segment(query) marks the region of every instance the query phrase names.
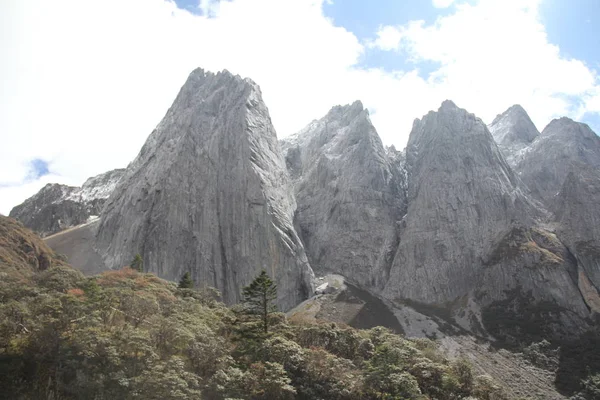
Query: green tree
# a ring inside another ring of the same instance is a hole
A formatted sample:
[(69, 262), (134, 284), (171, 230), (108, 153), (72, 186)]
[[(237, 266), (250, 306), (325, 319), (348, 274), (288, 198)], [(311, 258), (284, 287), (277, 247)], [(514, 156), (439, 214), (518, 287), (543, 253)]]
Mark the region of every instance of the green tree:
[(131, 268), (139, 272), (143, 272), (143, 260), (140, 254), (138, 254), (140, 253), (136, 254), (133, 260), (130, 265)]
[(269, 315), (277, 311), (277, 307), (274, 303), (277, 297), (277, 290), (276, 285), (267, 274), (266, 271), (262, 270), (259, 276), (249, 285), (243, 288), (243, 300), (244, 312), (260, 317), (261, 322), (261, 327), (265, 335), (268, 334), (269, 324)]
[(189, 272), (186, 272), (182, 277), (179, 282), (178, 287), (184, 289), (190, 289), (194, 288), (194, 283)]

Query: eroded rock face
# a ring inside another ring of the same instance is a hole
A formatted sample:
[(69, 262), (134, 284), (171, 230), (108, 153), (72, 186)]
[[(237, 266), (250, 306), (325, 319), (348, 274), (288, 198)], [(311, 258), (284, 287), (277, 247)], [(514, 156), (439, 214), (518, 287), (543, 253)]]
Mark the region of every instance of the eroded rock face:
[[(552, 220), (556, 221), (556, 232), (559, 238), (569, 249), (577, 265), (578, 286), (588, 306), (593, 310), (598, 311), (600, 303), (598, 293), (600, 286), (600, 234), (598, 228), (600, 220), (600, 169), (600, 139), (587, 125), (575, 122), (567, 118), (553, 120), (543, 131), (541, 135), (528, 143), (529, 139), (534, 136), (528, 128), (528, 124), (523, 122), (524, 118), (500, 117), (490, 126), (496, 137), (502, 143), (502, 132), (512, 132), (514, 137), (521, 137), (520, 147), (508, 146), (503, 148), (508, 158), (513, 160), (513, 167), (523, 181), (554, 215)], [(501, 115), (506, 116), (511, 114), (510, 110)]]
[(577, 267), (573, 258), (554, 234), (541, 227), (548, 214), (540, 205), (529, 197), (526, 190), (506, 162), (484, 122), (446, 100), (437, 112), (432, 112), (414, 123), (406, 151), (406, 162), (408, 174), (408, 210), (402, 224), (399, 247), (383, 295), (390, 299), (431, 304), (448, 309), (467, 308), (472, 300), (478, 309), (515, 298), (527, 300), (527, 304), (549, 302), (557, 307), (558, 324), (570, 324), (571, 328), (587, 316), (588, 311), (577, 286)]
[(342, 274), (348, 279), (364, 287), (380, 289), (387, 279), (393, 256), (398, 243), (397, 224), (405, 211), (406, 204), (403, 183), (405, 176), (399, 172), (403, 167), (400, 153), (393, 150), (394, 164), (387, 154), (375, 129), (369, 119), (368, 111), (358, 101), (350, 105), (333, 107), (322, 119), (314, 121), (299, 133), (281, 141), (288, 169), (295, 182), (295, 193), (298, 206), (295, 223), (307, 250), (310, 262), (315, 270)]
[(539, 137), (533, 141), (523, 156), (515, 163), (514, 168), (523, 181), (540, 200), (550, 207), (555, 197), (561, 189), (568, 174), (572, 169), (576, 170), (581, 165), (600, 168), (600, 138), (585, 124), (579, 123), (567, 118), (554, 119), (544, 130)]
[(312, 292), (312, 273), (302, 244), (292, 224), (295, 202), (275, 132), (258, 86), (249, 79), (243, 79), (226, 71), (215, 74), (198, 69), (192, 72), (165, 117), (150, 136), (117, 188), (109, 199), (98, 230), (96, 246), (108, 267), (118, 267), (128, 264), (137, 252), (144, 258), (145, 269), (168, 279), (178, 279), (188, 270), (196, 282), (218, 288), (228, 304), (239, 300), (241, 290), (264, 269), (277, 280), (279, 305), (284, 311), (297, 304)]
[(10, 216), (20, 221), (27, 227), (33, 230), (43, 237), (56, 233), (65, 229), (85, 223), (91, 217), (100, 215), (105, 202), (123, 175), (125, 169), (116, 169), (88, 179), (81, 187), (77, 187), (58, 184), (47, 184), (39, 192), (11, 210)]
[(503, 113), (497, 116), (489, 127), (491, 134), (498, 145), (509, 165), (513, 167), (521, 160), (530, 145), (540, 134), (528, 115), (524, 109), (519, 105), (514, 105)]
[(559, 226), (557, 230), (561, 238), (576, 256), (579, 268), (580, 286), (591, 308), (600, 314), (600, 299), (598, 295), (600, 288), (600, 170), (590, 166), (580, 165), (569, 173), (560, 192), (556, 197), (554, 207)]
[(464, 294), (477, 283), (477, 274), (472, 273), (475, 267), (490, 248), (498, 233), (508, 230), (513, 222), (531, 220), (536, 214), (536, 208), (517, 185), (517, 180), (498, 149), (485, 125), (476, 116), (456, 107), (451, 101), (445, 101), (437, 112), (430, 112), (421, 120), (416, 120), (408, 142), (406, 154), (408, 175), (408, 212), (403, 222), (400, 245), (386, 292), (389, 296), (399, 296), (425, 302), (444, 303)]

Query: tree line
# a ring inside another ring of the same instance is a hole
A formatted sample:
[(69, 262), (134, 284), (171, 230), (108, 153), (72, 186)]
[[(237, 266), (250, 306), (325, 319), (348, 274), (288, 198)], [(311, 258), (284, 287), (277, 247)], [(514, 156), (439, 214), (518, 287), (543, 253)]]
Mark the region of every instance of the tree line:
[(469, 362), (463, 359), (449, 360), (438, 348), (437, 342), (427, 339), (409, 339), (381, 327), (361, 330), (329, 322), (290, 321), (276, 309), (277, 286), (264, 270), (242, 292), (242, 303), (229, 308), (219, 301), (219, 293), (214, 289), (196, 288), (190, 274), (184, 274), (178, 284), (166, 281), (143, 271), (143, 262), (139, 262), (139, 270), (133, 266), (88, 277), (65, 265), (57, 265), (30, 275), (0, 281), (0, 393), (11, 399), (162, 399), (273, 399), (382, 399), (504, 399), (503, 390), (488, 376), (478, 376)]

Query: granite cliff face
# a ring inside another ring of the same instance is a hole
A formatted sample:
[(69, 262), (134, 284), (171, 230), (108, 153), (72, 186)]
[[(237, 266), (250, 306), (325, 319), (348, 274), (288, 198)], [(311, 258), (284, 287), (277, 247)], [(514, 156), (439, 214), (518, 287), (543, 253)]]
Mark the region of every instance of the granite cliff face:
[(81, 187), (77, 187), (58, 184), (47, 184), (39, 192), (11, 210), (9, 216), (21, 221), (25, 226), (33, 230), (43, 237), (53, 234), (65, 229), (85, 223), (91, 218), (99, 216), (106, 200), (114, 189), (124, 173), (125, 169), (116, 169), (88, 179)]
[(96, 247), (108, 268), (127, 265), (136, 253), (142, 254), (146, 270), (175, 281), (188, 270), (196, 282), (218, 288), (227, 304), (238, 301), (242, 289), (263, 269), (277, 279), (279, 306), (285, 310), (295, 305), (312, 293), (312, 273), (302, 244), (292, 224), (296, 204), (274, 129), (258, 86), (249, 79), (243, 79), (226, 71), (215, 74), (198, 69), (192, 72), (165, 117), (153, 132), (109, 199), (98, 228)]
[(573, 328), (588, 316), (588, 310), (577, 285), (577, 269), (575, 260), (554, 233), (542, 228), (548, 214), (540, 205), (529, 197), (525, 188), (506, 162), (484, 122), (446, 100), (437, 112), (430, 112), (421, 120), (415, 120), (406, 151), (406, 168), (408, 172), (408, 209), (400, 230), (400, 242), (383, 295), (395, 301), (424, 303), (447, 309), (474, 313), (462, 321), (467, 328), (473, 329), (473, 318), (478, 319), (489, 308), (509, 304), (516, 310), (524, 300), (528, 304), (550, 303), (557, 308), (555, 324)]
[(600, 168), (600, 138), (585, 124), (579, 123), (567, 118), (554, 119), (531, 144), (524, 151), (522, 156), (514, 163), (514, 168), (520, 177), (533, 193), (550, 208), (553, 200), (563, 186), (565, 179), (571, 170), (577, 171), (583, 166), (590, 166), (594, 168)]
[[(567, 118), (554, 119), (531, 143), (522, 142), (524, 146), (520, 148), (505, 148), (506, 155), (514, 161), (513, 165), (522, 180), (531, 190), (554, 214), (553, 220), (557, 235), (569, 249), (577, 264), (578, 285), (589, 307), (597, 313), (600, 308), (600, 299), (598, 295), (600, 284), (600, 233), (598, 229), (600, 196), (600, 139), (587, 125), (573, 121)], [(527, 125), (517, 118), (506, 118), (500, 123), (491, 125), (496, 131), (496, 140), (501, 140), (499, 127), (512, 132), (521, 137), (532, 137), (527, 132)]]
[[(600, 140), (587, 126), (564, 118), (551, 122), (540, 135), (522, 107), (514, 106), (496, 118), (489, 128), (479, 119), (449, 101), (414, 123), (406, 150), (384, 147), (361, 102), (336, 107), (297, 134), (278, 142), (258, 85), (226, 71), (214, 75), (200, 69), (193, 71), (168, 112), (121, 178), (91, 179), (80, 189), (51, 184), (13, 211), (44, 234), (84, 222), (102, 209), (98, 221), (54, 236), (47, 242), (88, 273), (127, 265), (137, 252), (143, 256), (146, 270), (175, 281), (188, 271), (198, 284), (218, 287), (227, 303), (238, 302), (241, 290), (264, 268), (277, 280), (280, 308), (287, 311), (314, 292), (312, 266), (320, 273), (339, 273), (359, 289), (367, 290), (393, 310), (401, 325), (418, 313), (431, 316), (430, 310), (442, 310), (454, 324), (473, 332), (507, 338), (533, 331), (532, 337), (566, 336), (586, 330), (590, 323), (590, 313), (600, 308)], [(435, 316), (435, 324), (419, 319), (411, 328), (410, 334), (443, 323)], [(114, 190), (103, 190), (107, 181), (119, 182)], [(104, 202), (92, 211), (89, 200)]]
[(557, 231), (560, 237), (569, 247), (576, 257), (578, 265), (579, 285), (586, 298), (591, 309), (600, 313), (600, 181), (600, 170), (590, 166), (581, 166), (570, 171), (560, 192), (555, 198), (554, 207), (558, 225)]
[(528, 115), (524, 109), (519, 105), (514, 105), (505, 112), (497, 116), (489, 126), (490, 131), (509, 165), (512, 167), (521, 160), (528, 147), (540, 134)]
[(517, 184), (518, 181), (505, 161), (484, 124), (474, 116), (446, 101), (437, 112), (430, 112), (421, 120), (416, 120), (410, 135), (406, 153), (408, 177), (408, 212), (402, 223), (401, 241), (390, 280), (385, 288), (388, 296), (394, 293), (418, 301), (444, 303), (466, 293), (476, 282), (474, 267), (489, 249), (499, 233), (509, 230), (514, 222), (531, 220), (539, 213)]
[(288, 169), (295, 182), (294, 190), (298, 206), (295, 218), (295, 223), (306, 248), (311, 265), (317, 272), (333, 272), (341, 274), (364, 287), (381, 288), (387, 279), (393, 256), (398, 242), (397, 223), (405, 212), (405, 195), (402, 175), (397, 173), (398, 163), (392, 165), (377, 133), (370, 121), (368, 112), (359, 101), (350, 105), (333, 107), (322, 119), (314, 121), (298, 134), (281, 141)]

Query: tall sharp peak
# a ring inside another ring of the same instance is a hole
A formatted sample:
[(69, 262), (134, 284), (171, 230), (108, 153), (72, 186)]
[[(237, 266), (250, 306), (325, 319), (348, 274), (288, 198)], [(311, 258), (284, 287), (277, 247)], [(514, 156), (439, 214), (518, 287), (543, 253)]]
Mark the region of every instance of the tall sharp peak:
[(448, 99), (443, 101), (437, 111), (433, 110), (429, 111), (427, 114), (420, 118), (415, 118), (413, 122), (413, 130), (419, 126), (423, 124), (428, 120), (432, 119), (436, 119), (444, 115), (449, 115), (465, 113), (463, 114), (470, 114), (465, 110), (460, 108), (451, 100)]
[(587, 124), (575, 121), (567, 117), (562, 117), (552, 120), (543, 130), (541, 135), (545, 137), (556, 135), (562, 136), (573, 139), (582, 138), (594, 138), (598, 136), (596, 134)]
[(461, 110), (452, 100), (446, 99), (448, 100), (444, 100), (438, 110), (438, 112), (445, 111), (456, 111)]
[(329, 119), (352, 119), (359, 115), (364, 111), (368, 116), (368, 110), (366, 110), (360, 100), (357, 100), (352, 103), (345, 105), (337, 105), (331, 108), (325, 117)]
[(515, 104), (502, 113), (498, 115), (489, 126), (490, 131), (498, 144), (505, 146), (509, 146), (514, 144), (525, 145), (531, 143), (540, 134), (527, 113), (522, 106)]
[(245, 84), (257, 88), (259, 87), (251, 78), (244, 78), (237, 74), (234, 74), (226, 69), (216, 72), (212, 72), (199, 67), (190, 73), (184, 85), (184, 87), (191, 85), (202, 85), (210, 82), (216, 84), (232, 84), (230, 83)]
[(429, 136), (435, 131), (435, 135), (448, 134), (456, 136), (460, 136), (464, 134), (479, 132), (481, 133), (486, 131), (485, 124), (478, 117), (464, 109), (459, 107), (452, 100), (445, 100), (441, 105), (437, 111), (431, 111), (420, 119), (415, 119), (411, 133), (411, 136)]
[(526, 111), (522, 106), (518, 104), (514, 104), (502, 113), (497, 115), (493, 121), (491, 125), (498, 123), (501, 119), (509, 118), (513, 119), (521, 117), (525, 117), (529, 120), (529, 117)]
[(344, 105), (336, 105), (331, 108), (326, 115), (319, 119), (315, 119), (300, 131), (281, 140), (285, 144), (284, 148), (291, 144), (299, 144), (310, 137), (328, 132), (333, 127), (337, 129), (348, 126), (357, 121), (357, 118), (362, 117), (368, 121), (369, 114), (359, 99), (352, 103)]
[(439, 116), (446, 115), (469, 115), (475, 117), (474, 114), (470, 113), (465, 109), (457, 106), (452, 100), (447, 99), (443, 101), (437, 111), (430, 111), (424, 118), (430, 115), (435, 115)]
[(199, 79), (203, 79), (215, 77), (220, 76), (227, 78), (242, 79), (239, 75), (232, 74), (231, 72), (225, 69), (216, 73), (206, 70), (202, 68), (198, 67), (192, 71), (189, 75), (188, 79), (192, 78)]

